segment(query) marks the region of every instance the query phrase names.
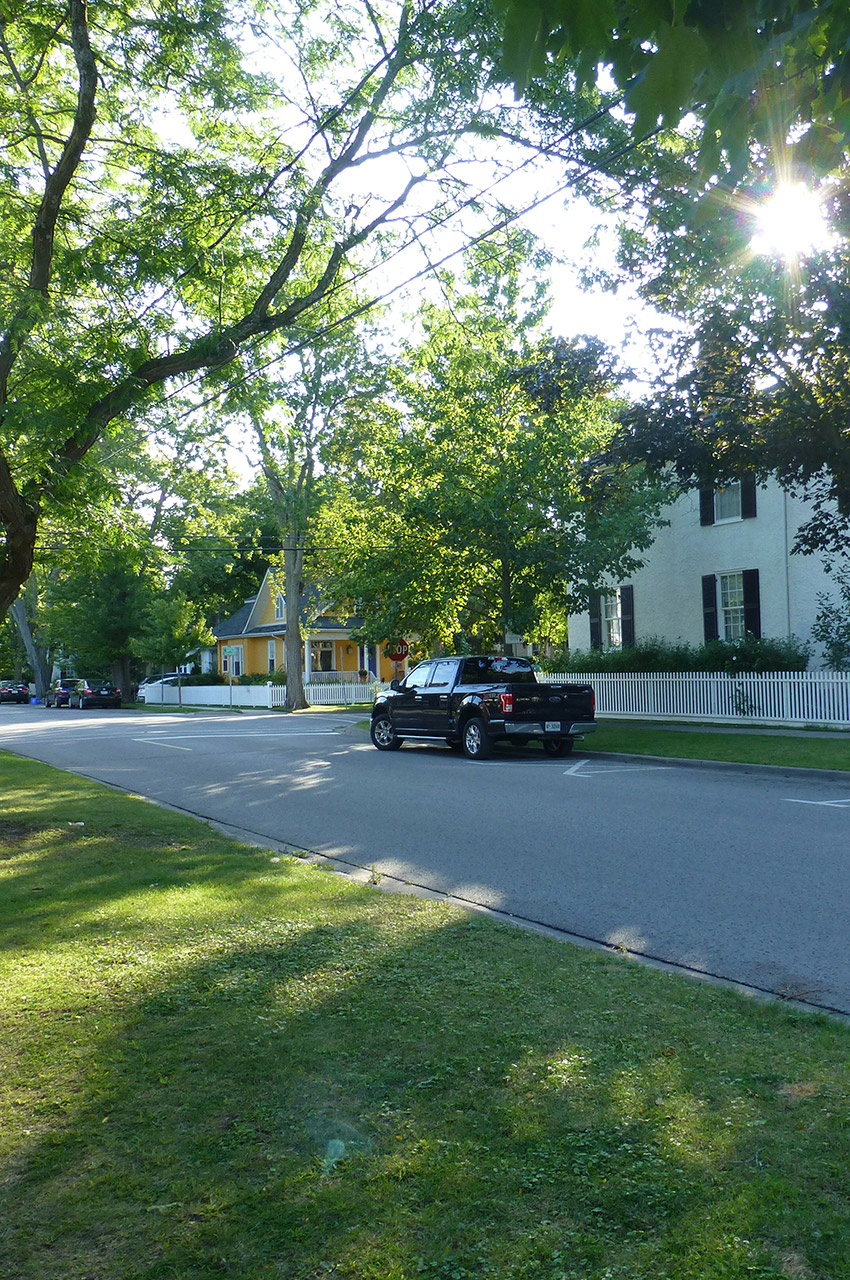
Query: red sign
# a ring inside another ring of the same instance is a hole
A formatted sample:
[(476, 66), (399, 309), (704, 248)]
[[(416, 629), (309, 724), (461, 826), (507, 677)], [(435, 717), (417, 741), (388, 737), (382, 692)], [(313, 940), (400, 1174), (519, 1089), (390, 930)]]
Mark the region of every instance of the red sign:
[(387, 653), (391, 661), (395, 663), (401, 662), (408, 656), (409, 650), (409, 646), (406, 641), (403, 640), (394, 642), (388, 646)]

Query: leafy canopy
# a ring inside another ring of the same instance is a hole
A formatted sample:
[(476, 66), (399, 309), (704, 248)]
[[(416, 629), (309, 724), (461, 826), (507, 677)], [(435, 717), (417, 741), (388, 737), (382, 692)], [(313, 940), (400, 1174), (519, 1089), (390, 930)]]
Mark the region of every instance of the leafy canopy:
[(460, 237), (482, 233), (509, 213), (489, 169), (482, 183), (475, 166), (488, 157), (499, 176), (554, 145), (571, 171), (602, 151), (623, 126), (605, 116), (589, 123), (599, 95), (560, 85), (517, 111), (495, 87), (496, 36), (484, 1), (284, 0), (280, 3), (152, 0), (144, 6), (77, 0), (7, 0), (0, 23), (0, 516), (0, 613), (30, 573), (42, 512), (86, 502), (85, 463), (96, 442), (159, 413), (185, 416), (215, 402), (234, 378), (250, 378), (286, 346), (338, 323), (340, 292), (364, 309), (390, 285), (376, 269), (391, 263), (397, 280), (428, 266), (432, 233), (448, 224)]
[(592, 338), (571, 343), (538, 337), (544, 301), (536, 284), (541, 264), (521, 261), (529, 245), (517, 236), (473, 255), (463, 284), (444, 279), (444, 304), (428, 303), (417, 315), (423, 338), (409, 347), (395, 368), (391, 394), (376, 404), (370, 418), (352, 423), (337, 464), (348, 480), (336, 503), (333, 523), (347, 532), (336, 558), (335, 594), (365, 615), (364, 636), (374, 641), (419, 634), (428, 642), (494, 647), (512, 633), (544, 639), (561, 638), (568, 613), (586, 601), (589, 590), (606, 575), (628, 574), (637, 564), (634, 548), (648, 545), (661, 494), (645, 485), (637, 465), (596, 472), (594, 462), (614, 434), (619, 406), (612, 362)]
[(705, 175), (727, 170), (737, 180), (746, 170), (750, 143), (790, 152), (790, 164), (827, 172), (840, 163), (850, 131), (850, 9), (843, 0), (497, 0), (504, 20), (504, 70), (521, 93), (533, 78), (542, 75), (550, 59), (569, 62), (580, 82), (595, 83), (600, 62), (607, 67), (634, 118), (634, 132), (640, 138), (661, 124), (675, 129), (689, 112), (701, 118), (701, 170)]

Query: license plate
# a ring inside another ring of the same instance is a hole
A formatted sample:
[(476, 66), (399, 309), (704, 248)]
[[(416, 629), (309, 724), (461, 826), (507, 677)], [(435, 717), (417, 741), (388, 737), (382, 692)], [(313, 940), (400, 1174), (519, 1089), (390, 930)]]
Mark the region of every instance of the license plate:
[(546, 732), (550, 732), (559, 733), (561, 730), (561, 723), (558, 721), (545, 721), (544, 727)]

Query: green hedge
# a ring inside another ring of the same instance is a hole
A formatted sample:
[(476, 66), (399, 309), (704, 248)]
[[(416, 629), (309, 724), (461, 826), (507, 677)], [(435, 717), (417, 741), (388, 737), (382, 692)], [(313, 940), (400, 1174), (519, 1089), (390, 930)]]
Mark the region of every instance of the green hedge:
[(809, 647), (795, 639), (758, 639), (748, 637), (739, 641), (714, 641), (698, 647), (683, 643), (672, 644), (658, 638), (648, 638), (626, 648), (606, 651), (562, 651), (539, 663), (541, 670), (553, 672), (567, 671), (580, 672), (716, 671), (735, 672), (801, 671), (807, 668), (810, 655)]

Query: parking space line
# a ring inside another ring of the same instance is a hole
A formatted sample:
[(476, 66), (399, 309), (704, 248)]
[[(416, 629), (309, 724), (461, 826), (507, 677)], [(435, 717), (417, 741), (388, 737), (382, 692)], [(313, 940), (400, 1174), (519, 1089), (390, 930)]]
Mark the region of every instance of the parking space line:
[(572, 766), (564, 771), (564, 776), (570, 776), (584, 778), (590, 778), (616, 772), (631, 772), (644, 770), (659, 771), (668, 770), (677, 766), (651, 764), (644, 765), (636, 764), (610, 765), (600, 764), (586, 760), (578, 760)]
[(846, 798), (841, 800), (821, 801), (805, 800), (785, 797), (785, 801), (791, 803), (802, 804), (819, 807), (850, 808), (850, 798)]

